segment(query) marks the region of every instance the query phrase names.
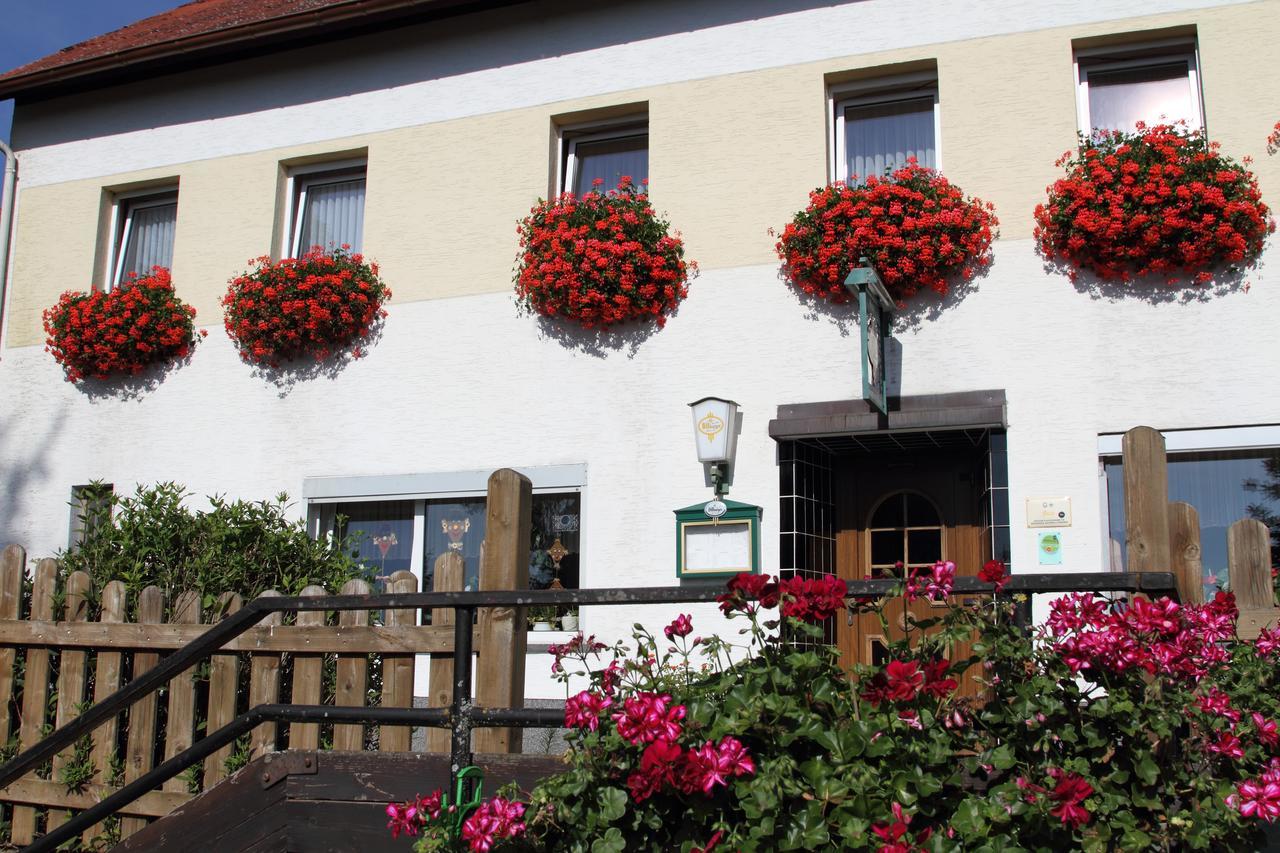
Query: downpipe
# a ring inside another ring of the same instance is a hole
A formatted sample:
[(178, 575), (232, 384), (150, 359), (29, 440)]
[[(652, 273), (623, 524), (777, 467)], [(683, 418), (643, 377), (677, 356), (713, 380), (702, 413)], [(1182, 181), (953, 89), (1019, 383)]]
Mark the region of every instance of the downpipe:
[(7, 291), (11, 232), (16, 194), (17, 168), (17, 160), (15, 152), (1, 140), (0, 149), (3, 153), (5, 162), (3, 180), (3, 194), (0, 198), (0, 358), (2, 354), (5, 326), (5, 309), (7, 302)]

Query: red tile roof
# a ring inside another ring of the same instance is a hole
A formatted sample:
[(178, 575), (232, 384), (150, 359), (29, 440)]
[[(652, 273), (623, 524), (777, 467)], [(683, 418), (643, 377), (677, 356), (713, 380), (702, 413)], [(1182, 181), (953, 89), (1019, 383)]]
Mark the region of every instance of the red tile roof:
[(0, 98), (34, 94), (54, 94), (106, 85), (140, 72), (143, 67), (187, 67), (257, 45), (295, 43), (322, 36), (337, 37), (354, 27), (375, 25), (413, 17), (444, 16), (505, 3), (458, 0), (194, 0), (181, 6), (80, 43), (0, 75)]

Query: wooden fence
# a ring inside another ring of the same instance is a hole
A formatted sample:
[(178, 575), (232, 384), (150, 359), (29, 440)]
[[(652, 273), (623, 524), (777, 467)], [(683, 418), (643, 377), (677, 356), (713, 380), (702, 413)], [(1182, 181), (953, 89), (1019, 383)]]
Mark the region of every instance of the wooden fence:
[[(431, 654), (428, 704), (447, 708), (452, 697), (453, 611), (433, 610), (431, 625), (418, 625), (415, 610), (321, 612), (272, 614), (213, 655), (207, 665), (189, 669), (75, 746), (57, 755), (49, 766), (0, 790), (9, 843), (23, 845), (69, 819), (68, 811), (87, 808), (255, 705), (280, 701), (308, 704), (412, 706), (417, 655)], [(62, 580), (55, 559), (40, 559), (28, 581), (25, 549), (11, 544), (0, 555), (0, 742), (7, 756), (36, 744), (49, 729), (66, 724), (91, 702), (99, 701), (157, 664), (162, 656), (197, 638), (211, 624), (242, 607), (240, 595), (222, 594), (211, 612), (203, 612), (197, 592), (179, 592), (168, 602), (160, 589), (147, 587), (130, 603), (123, 583), (112, 581), (94, 595), (88, 575), (76, 571)], [(410, 751), (410, 727), (266, 723), (256, 728), (235, 751), (228, 745), (184, 777), (175, 778), (122, 810), (118, 832), (123, 839), (227, 776), (230, 770), (275, 749)], [(527, 589), (530, 481), (507, 469), (490, 477), (486, 541), (481, 560), (482, 589)], [(493, 608), (482, 615), (472, 640), (478, 655), (475, 682), (479, 702), (495, 707), (520, 707), (523, 703), (525, 640), (523, 614), (511, 608)], [(464, 588), (461, 555), (451, 551), (435, 562), (434, 591), (453, 591)], [(520, 740), (514, 729), (489, 729), (475, 733), (476, 751), (495, 753), (520, 751)], [(366, 582), (352, 579), (339, 592), (309, 585), (301, 596), (369, 593)], [(417, 579), (408, 571), (391, 575), (386, 593), (417, 592)], [(431, 730), (425, 741), (427, 751), (448, 752), (449, 732)], [(88, 847), (105, 836), (101, 825), (82, 837)], [(99, 612), (90, 618), (90, 600), (99, 602)]]
[[(1128, 571), (1173, 571), (1182, 603), (1198, 603), (1204, 600), (1203, 573), (1199, 516), (1195, 508), (1184, 502), (1169, 502), (1166, 445), (1160, 431), (1142, 425), (1126, 432), (1122, 441), (1127, 560)], [(1254, 639), (1262, 629), (1280, 620), (1280, 609), (1276, 605), (1272, 576), (1270, 532), (1263, 522), (1247, 517), (1234, 522), (1228, 529), (1228, 587), (1234, 592), (1240, 612), (1238, 631), (1241, 638)]]

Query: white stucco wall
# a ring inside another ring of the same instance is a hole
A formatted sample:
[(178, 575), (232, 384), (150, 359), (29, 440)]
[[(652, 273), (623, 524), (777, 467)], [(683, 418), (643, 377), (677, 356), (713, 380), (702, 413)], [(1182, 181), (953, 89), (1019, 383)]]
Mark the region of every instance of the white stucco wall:
[[(857, 331), (850, 312), (806, 303), (780, 281), (776, 263), (716, 263), (694, 282), (688, 300), (663, 331), (623, 333), (608, 346), (592, 347), (587, 336), (518, 315), (501, 276), (471, 295), (396, 303), (369, 357), (282, 389), (238, 361), (215, 315), (198, 318), (211, 333), (188, 362), (137, 395), (103, 395), (69, 385), (42, 347), (13, 344), (0, 352), (0, 542), (19, 542), (41, 557), (66, 544), (70, 486), (100, 478), (126, 493), (136, 484), (177, 479), (198, 495), (219, 493), (257, 499), (285, 491), (300, 496), (305, 478), (584, 464), (582, 583), (588, 586), (656, 585), (674, 582), (673, 509), (708, 496), (691, 447), (687, 402), (710, 393), (737, 399), (745, 411), (733, 498), (764, 506), (763, 564), (778, 564), (778, 479), (774, 444), (764, 429), (779, 404), (851, 398), (858, 394)], [(1003, 388), (1007, 394), (1013, 562), (1020, 571), (1036, 570), (1035, 534), (1024, 525), (1027, 497), (1070, 496), (1074, 518), (1064, 537), (1062, 571), (1095, 571), (1104, 563), (1096, 436), (1144, 423), (1166, 429), (1280, 422), (1269, 379), (1280, 359), (1273, 318), (1280, 315), (1280, 280), (1263, 265), (1242, 285), (1199, 299), (1180, 290), (1167, 300), (1089, 293), (1044, 270), (1026, 233), (1030, 209), (999, 210), (1021, 238), (998, 241), (993, 268), (964, 295), (898, 333), (904, 352), (900, 393), (909, 395)], [(996, 34), (1232, 5), (1195, 0), (1088, 2), (968, 2), (937, 15), (934, 3), (868, 0), (680, 31), (678, 4), (651, 7), (671, 16), (671, 34), (503, 64), (503, 42), (459, 42), (451, 51), (482, 50), (474, 70), (391, 85), (404, 71), (408, 46), (336, 63), (365, 82), (358, 94), (260, 109), (235, 109), (262, 99), (253, 79), (234, 73), (200, 91), (212, 99), (208, 116), (117, 133), (95, 134), (110, 106), (85, 103), (67, 115), (39, 106), (18, 121), (15, 137), (72, 139), (21, 151), (22, 186), (49, 211), (81, 198), (72, 181), (113, 182), (120, 173), (322, 142), (357, 130), (368, 133), (544, 104), (705, 78), (712, 97), (723, 78), (752, 70)], [(581, 629), (609, 638), (626, 635), (638, 619), (658, 630), (678, 609), (611, 608), (584, 612)], [(772, 244), (766, 233), (724, 235), (709, 227), (692, 248), (724, 258), (724, 244)], [(138, 89), (122, 102), (134, 124), (173, 93)], [(558, 697), (541, 655), (528, 662), (528, 695)], [(588, 14), (567, 41), (587, 45), (620, 21)], [(27, 226), (59, 241), (93, 241), (93, 234), (62, 235), (53, 215)], [(944, 130), (950, 164), (983, 157)], [(510, 234), (476, 233), (474, 255), (491, 241), (505, 253)], [(1040, 192), (1042, 178), (1013, 175), (1022, 197)], [(183, 182), (183, 213), (199, 203), (202, 186)], [(716, 623), (713, 606), (696, 610), (699, 632)], [(32, 273), (13, 281), (14, 289), (48, 287)], [(1065, 44), (1064, 99), (1070, 105), (1069, 37)], [(406, 261), (397, 272), (406, 283), (422, 273)], [(1276, 3), (1250, 4), (1274, 21)], [(261, 199), (254, 213), (267, 220), (272, 199)], [(812, 89), (821, 96), (823, 71), (815, 70)], [(290, 78), (267, 76), (264, 84), (286, 86)]]

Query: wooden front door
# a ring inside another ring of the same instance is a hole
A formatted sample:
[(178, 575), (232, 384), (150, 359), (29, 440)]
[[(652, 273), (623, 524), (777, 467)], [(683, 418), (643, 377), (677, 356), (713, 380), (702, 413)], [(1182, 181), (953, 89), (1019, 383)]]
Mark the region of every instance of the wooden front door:
[[(960, 450), (917, 451), (894, 453), (852, 454), (838, 458), (835, 470), (836, 563), (839, 576), (848, 580), (894, 576), (900, 561), (906, 569), (932, 566), (936, 560), (954, 560), (958, 575), (976, 575), (991, 549), (983, 530), (981, 507), (985, 451), (976, 447)], [(875, 614), (856, 616), (850, 626), (845, 619), (839, 627), (838, 640), (845, 661), (882, 664), (886, 659), (885, 643), (903, 637), (904, 614), (911, 611), (918, 620), (932, 617), (945, 605), (922, 600), (909, 603), (899, 597), (887, 605), (888, 635)], [(968, 654), (967, 649), (954, 649), (952, 660)]]

